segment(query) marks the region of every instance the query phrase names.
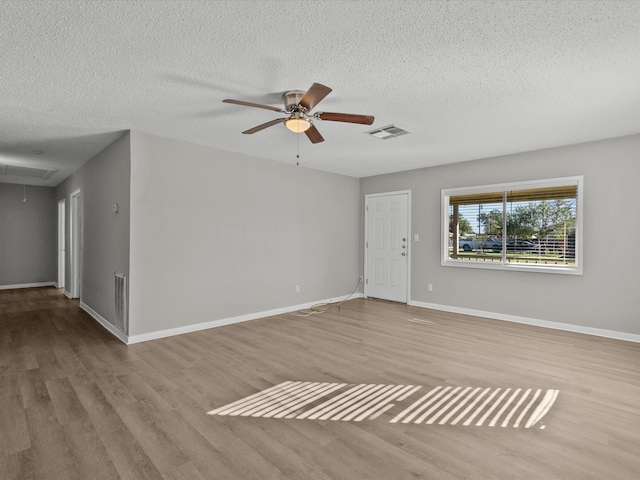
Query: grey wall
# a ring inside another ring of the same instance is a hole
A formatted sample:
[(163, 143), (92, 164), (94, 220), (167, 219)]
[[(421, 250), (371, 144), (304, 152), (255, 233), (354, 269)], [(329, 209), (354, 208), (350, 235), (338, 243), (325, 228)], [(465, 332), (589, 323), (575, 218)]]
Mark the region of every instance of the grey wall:
[(36, 283), (48, 283), (57, 281), (57, 207), (55, 197), (55, 189), (47, 187), (26, 186), (26, 195), (27, 201), (23, 202), (24, 186), (15, 184), (0, 183), (0, 286), (22, 285)]
[[(640, 334), (640, 313), (637, 300), (637, 273), (640, 266), (640, 223), (637, 219), (637, 207), (640, 203), (640, 134), (621, 138), (424, 169), (361, 179), (361, 212), (364, 194), (408, 189), (412, 191), (412, 232), (420, 234), (420, 241), (412, 243), (411, 274), (411, 301), (516, 316), (636, 334)], [(521, 272), (511, 272), (441, 266), (441, 189), (447, 188), (569, 176), (584, 175), (584, 276)], [(427, 292), (427, 284), (433, 284), (433, 292)], [(365, 220), (361, 217), (361, 232)]]
[[(108, 321), (113, 323), (114, 315), (114, 271), (129, 273), (129, 259), (130, 161), (130, 134), (126, 133), (86, 163), (56, 189), (56, 200), (66, 199), (66, 241), (69, 246), (69, 228), (71, 221), (70, 202), (70, 194), (80, 188), (83, 219), (82, 278), (81, 301)], [(67, 248), (66, 263), (66, 282), (68, 291), (71, 278), (70, 266), (71, 252)], [(119, 204), (119, 212), (114, 214), (112, 208), (113, 203)]]
[[(130, 333), (134, 335), (224, 319), (332, 298), (350, 293), (360, 276), (359, 183), (356, 179), (157, 137), (132, 131)], [(295, 285), (300, 285), (301, 293), (295, 293)]]

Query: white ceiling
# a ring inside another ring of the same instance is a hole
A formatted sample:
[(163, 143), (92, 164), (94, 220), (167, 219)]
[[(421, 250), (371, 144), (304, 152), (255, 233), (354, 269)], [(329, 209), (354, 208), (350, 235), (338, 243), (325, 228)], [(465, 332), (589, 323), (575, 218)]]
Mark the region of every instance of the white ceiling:
[[(59, 170), (49, 181), (0, 176), (0, 181), (55, 186), (124, 131), (131, 129), (295, 164), (298, 147), (302, 166), (359, 177), (640, 133), (640, 2), (634, 1), (228, 1), (197, 2), (113, 1), (19, 1), (2, 1), (0, 19), (1, 72), (0, 77), (0, 163)], [(293, 89), (305, 90), (315, 81), (334, 89), (314, 110), (375, 115), (373, 126), (316, 121), (325, 141), (314, 145), (279, 124), (250, 136), (240, 132), (283, 115), (276, 112), (221, 103), (226, 97), (279, 106), (282, 92)], [(413, 133), (395, 139), (381, 140), (364, 135), (364, 131), (394, 123)]]

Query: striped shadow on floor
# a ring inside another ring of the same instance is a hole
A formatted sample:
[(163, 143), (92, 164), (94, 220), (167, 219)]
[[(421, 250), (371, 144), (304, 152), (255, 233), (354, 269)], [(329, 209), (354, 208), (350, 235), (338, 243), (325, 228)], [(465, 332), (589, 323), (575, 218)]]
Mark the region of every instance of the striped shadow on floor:
[(357, 384), (288, 381), (208, 412), (209, 415), (341, 421), (355, 421), (372, 420), (396, 407), (399, 412), (388, 422), (406, 424), (449, 425), (530, 428), (539, 423), (556, 401), (559, 391), (548, 389), (499, 388), (436, 386), (412, 402), (409, 398), (424, 387), (409, 385)]

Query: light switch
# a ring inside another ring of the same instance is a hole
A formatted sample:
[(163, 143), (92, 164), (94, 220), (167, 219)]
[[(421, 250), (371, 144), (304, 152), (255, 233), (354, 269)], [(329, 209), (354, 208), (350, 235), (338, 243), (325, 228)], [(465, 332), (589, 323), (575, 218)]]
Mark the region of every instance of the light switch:
[(418, 242), (419, 240), (419, 234), (415, 233), (417, 234), (414, 234), (414, 242)]

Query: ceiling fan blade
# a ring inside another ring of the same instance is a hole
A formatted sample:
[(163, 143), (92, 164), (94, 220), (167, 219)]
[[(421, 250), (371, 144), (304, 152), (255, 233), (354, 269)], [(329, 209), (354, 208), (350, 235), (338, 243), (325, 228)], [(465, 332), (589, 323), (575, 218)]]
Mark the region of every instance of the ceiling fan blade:
[(278, 112), (287, 113), (281, 109), (277, 107), (249, 102), (231, 99), (224, 99), (223, 102), (226, 103), (236, 104), (239, 105), (266, 109)]
[(287, 118), (279, 118), (281, 119), (276, 119), (257, 126), (250, 129), (242, 132), (244, 134), (252, 134), (267, 128), (276, 124), (281, 123), (287, 120)]
[(374, 116), (368, 115), (348, 114), (342, 113), (322, 112), (318, 112), (313, 116), (322, 120), (327, 121), (333, 121), (359, 124), (370, 125), (374, 122)]
[(304, 132), (312, 143), (318, 143), (324, 141), (324, 139), (317, 129), (314, 125), (310, 125), (312, 126), (309, 128)]
[(314, 83), (307, 91), (303, 96), (299, 103), (303, 107), (310, 111), (323, 99), (333, 90), (326, 86), (322, 85), (318, 83)]

